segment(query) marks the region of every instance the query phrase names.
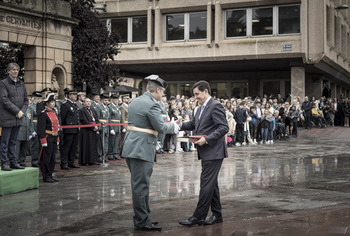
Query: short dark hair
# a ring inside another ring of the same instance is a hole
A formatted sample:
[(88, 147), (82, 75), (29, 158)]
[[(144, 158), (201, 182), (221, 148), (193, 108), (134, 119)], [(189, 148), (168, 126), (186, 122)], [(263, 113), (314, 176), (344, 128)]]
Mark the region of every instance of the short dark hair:
[(193, 85), (192, 90), (195, 90), (193, 89), (198, 88), (198, 90), (202, 92), (206, 89), (208, 90), (209, 95), (211, 95), (211, 89), (209, 83), (206, 81), (202, 80), (197, 82)]

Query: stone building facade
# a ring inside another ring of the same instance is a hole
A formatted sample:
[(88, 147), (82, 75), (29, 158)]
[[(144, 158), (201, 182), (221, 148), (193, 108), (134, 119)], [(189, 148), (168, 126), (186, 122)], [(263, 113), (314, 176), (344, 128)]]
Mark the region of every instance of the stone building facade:
[(25, 70), (24, 79), (28, 94), (35, 90), (40, 90), (46, 87), (59, 87), (61, 98), (63, 94), (64, 87), (72, 87), (72, 55), (71, 51), (72, 43), (72, 39), (71, 28), (72, 24), (77, 24), (77, 21), (71, 18), (70, 3), (59, 0), (22, 0), (15, 4), (11, 4), (4, 1), (0, 2), (0, 42), (4, 43), (25, 45)]
[(116, 62), (123, 73), (130, 77), (142, 77), (151, 73), (158, 74), (169, 82), (168, 95), (182, 94), (189, 95), (191, 86), (197, 80), (204, 79), (210, 82), (213, 88), (213, 95), (220, 97), (240, 97), (280, 93), (284, 98), (289, 95), (302, 97), (306, 95), (320, 97), (324, 86), (330, 86), (332, 97), (349, 96), (350, 80), (350, 9), (339, 9), (340, 5), (350, 4), (350, 0), (182, 0), (173, 1), (163, 0), (96, 0), (97, 9), (102, 9), (100, 16), (112, 32), (119, 32), (122, 40), (121, 53), (116, 56)]

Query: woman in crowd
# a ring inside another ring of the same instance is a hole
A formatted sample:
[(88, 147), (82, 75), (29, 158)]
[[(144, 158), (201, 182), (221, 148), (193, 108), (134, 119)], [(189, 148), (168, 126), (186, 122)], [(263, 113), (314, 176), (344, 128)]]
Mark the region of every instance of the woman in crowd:
[(41, 171), (44, 182), (52, 183), (60, 181), (52, 176), (54, 170), (57, 147), (60, 141), (58, 135), (58, 127), (59, 123), (58, 118), (55, 111), (55, 93), (49, 93), (44, 100), (45, 105), (45, 109), (38, 115), (38, 119), (37, 126), (38, 135), (41, 145), (41, 149), (39, 161)]
[[(93, 126), (91, 127), (80, 128), (80, 142), (79, 163), (82, 165), (94, 165), (97, 158), (97, 136), (98, 126)], [(83, 125), (95, 125), (99, 122), (98, 117), (94, 110), (90, 109), (91, 105), (91, 100), (87, 97), (84, 102), (84, 106), (79, 112), (80, 123)]]

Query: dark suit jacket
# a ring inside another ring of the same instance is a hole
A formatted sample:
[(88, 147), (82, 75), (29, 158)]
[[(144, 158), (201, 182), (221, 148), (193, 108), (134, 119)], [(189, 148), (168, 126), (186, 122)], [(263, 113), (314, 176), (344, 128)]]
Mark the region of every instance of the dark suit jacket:
[(195, 130), (196, 135), (207, 135), (206, 139), (208, 143), (201, 146), (197, 146), (198, 155), (198, 159), (202, 159), (204, 161), (222, 159), (228, 156), (227, 147), (225, 140), (225, 135), (229, 130), (225, 112), (224, 107), (218, 102), (211, 98), (207, 104), (199, 120), (200, 110), (197, 111), (196, 115), (192, 117), (191, 121), (182, 123), (181, 130)]

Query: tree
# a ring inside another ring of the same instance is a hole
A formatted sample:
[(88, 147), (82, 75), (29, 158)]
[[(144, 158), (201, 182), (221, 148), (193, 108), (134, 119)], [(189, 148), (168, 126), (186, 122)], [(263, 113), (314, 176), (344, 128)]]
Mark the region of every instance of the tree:
[(18, 77), (23, 80), (24, 72), (24, 47), (20, 45), (21, 46), (11, 45), (5, 45), (1, 47), (0, 48), (0, 80), (1, 80), (7, 77), (8, 73), (7, 72), (7, 65), (12, 62), (13, 62), (17, 63), (20, 67), (20, 69)]
[(106, 26), (101, 23), (97, 16), (98, 13), (94, 9), (95, 0), (65, 0), (71, 3), (72, 13), (72, 17), (78, 19), (80, 24), (72, 26), (72, 34), (74, 38), (72, 43), (73, 69), (73, 78), (75, 87), (82, 89), (84, 83), (86, 83), (88, 90), (88, 92), (97, 90), (108, 85), (110, 81), (113, 81), (116, 86), (120, 81), (119, 71), (116, 65), (112, 63), (106, 63), (107, 59), (114, 60), (115, 55), (119, 52), (118, 44), (119, 40), (118, 34), (109, 32)]

